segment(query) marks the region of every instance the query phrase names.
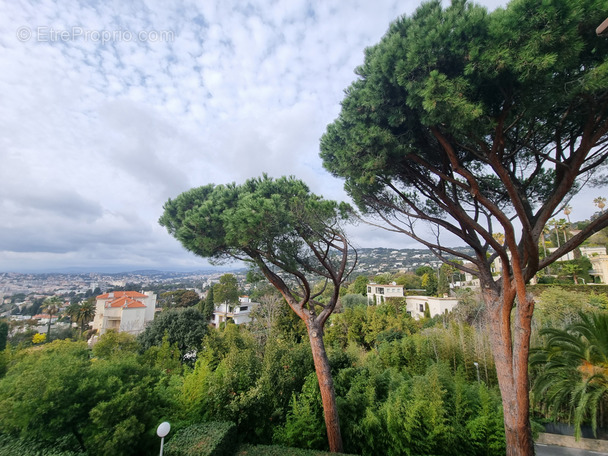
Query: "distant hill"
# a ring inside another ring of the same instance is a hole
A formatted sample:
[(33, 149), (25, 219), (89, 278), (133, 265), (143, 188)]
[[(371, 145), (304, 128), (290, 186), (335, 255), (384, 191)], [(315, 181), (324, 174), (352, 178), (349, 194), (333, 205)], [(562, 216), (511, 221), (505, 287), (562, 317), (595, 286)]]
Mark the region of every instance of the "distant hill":
[[(201, 289), (218, 279), (220, 275), (229, 272), (235, 274), (244, 283), (247, 270), (241, 262), (221, 267), (213, 267), (191, 271), (149, 270), (141, 269), (129, 272), (82, 271), (79, 267), (68, 270), (31, 273), (0, 272), (0, 303), (2, 297), (20, 293), (27, 295), (40, 292), (61, 294), (76, 293), (83, 293), (98, 287), (104, 290), (125, 287), (145, 288), (147, 290), (166, 291), (170, 289), (195, 287)], [(350, 279), (354, 279), (358, 275), (374, 275), (387, 272), (412, 271), (421, 266), (429, 265), (437, 269), (442, 263), (427, 249), (358, 248), (358, 263)], [(462, 247), (453, 249), (471, 254), (471, 249)]]
[[(412, 270), (424, 265), (428, 265), (434, 267), (440, 267), (441, 261), (427, 249), (400, 249), (378, 248), (362, 248), (357, 250), (358, 254), (358, 263), (353, 275), (365, 274), (365, 275)], [(472, 250), (468, 247), (455, 247), (454, 250), (472, 255)], [(448, 258), (459, 259), (456, 257), (448, 257)]]

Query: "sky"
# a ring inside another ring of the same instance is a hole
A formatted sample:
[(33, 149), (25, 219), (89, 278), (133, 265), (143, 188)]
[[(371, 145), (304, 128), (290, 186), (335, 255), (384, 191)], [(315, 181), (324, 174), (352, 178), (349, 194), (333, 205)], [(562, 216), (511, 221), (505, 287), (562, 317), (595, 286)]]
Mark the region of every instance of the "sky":
[[(305, 181), (313, 192), (330, 199), (347, 200), (340, 181), (323, 171), (318, 142), (327, 125), (337, 118), (345, 89), (355, 80), (354, 68), (363, 63), (363, 49), (378, 42), (394, 18), (413, 12), (420, 2), (405, 0), (292, 0), (106, 1), (102, 2), (29, 0), (0, 3), (0, 272), (39, 272), (77, 268), (93, 271), (126, 271), (139, 269), (194, 270), (206, 267), (208, 262), (185, 251), (158, 223), (165, 201), (195, 186), (239, 182), (266, 173), (274, 177), (293, 175)], [(354, 245), (362, 247), (420, 248), (406, 237), (359, 225), (350, 232)], [(587, 218), (585, 204), (575, 204), (571, 218)], [(505, 2), (488, 0), (480, 2), (491, 9)]]

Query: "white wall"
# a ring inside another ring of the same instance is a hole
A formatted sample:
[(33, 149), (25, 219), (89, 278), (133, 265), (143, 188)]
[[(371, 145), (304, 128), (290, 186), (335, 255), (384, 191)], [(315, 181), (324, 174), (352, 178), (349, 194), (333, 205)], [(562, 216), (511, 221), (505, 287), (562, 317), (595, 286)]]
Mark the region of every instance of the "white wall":
[(431, 316), (432, 317), (439, 315), (444, 314), (446, 310), (450, 313), (457, 304), (459, 299), (453, 298), (443, 298), (424, 296), (406, 296), (406, 310), (413, 317), (417, 319), (424, 317), (425, 304), (428, 303)]
[(148, 297), (142, 300), (146, 306), (145, 317), (145, 323), (153, 320), (155, 315), (156, 307), (156, 300), (157, 298), (155, 293), (149, 291), (143, 293)]
[(142, 332), (145, 328), (145, 319), (147, 311), (147, 308), (143, 308), (128, 308), (122, 309), (121, 317), (121, 321), (119, 331), (122, 332), (128, 332), (134, 334), (138, 334)]

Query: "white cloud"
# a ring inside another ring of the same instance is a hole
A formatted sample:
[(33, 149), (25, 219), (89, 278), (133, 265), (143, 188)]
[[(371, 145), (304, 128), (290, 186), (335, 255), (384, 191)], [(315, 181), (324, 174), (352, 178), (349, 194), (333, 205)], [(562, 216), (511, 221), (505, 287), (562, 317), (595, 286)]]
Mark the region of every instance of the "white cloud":
[[(87, 3), (31, 0), (0, 3), (0, 161), (0, 270), (42, 269), (74, 266), (97, 267), (199, 267), (205, 263), (186, 252), (157, 223), (164, 201), (191, 187), (211, 183), (239, 182), (267, 171), (271, 176), (294, 175), (306, 181), (314, 192), (335, 199), (345, 199), (342, 183), (322, 170), (318, 142), (327, 124), (337, 116), (344, 89), (355, 79), (354, 68), (362, 63), (364, 48), (377, 42), (397, 15), (413, 12), (418, 2), (390, 0), (369, 1), (263, 0), (247, 3), (231, 0), (163, 2), (149, 1)], [(401, 242), (381, 231), (360, 227), (353, 236), (359, 245), (378, 246)], [(104, 43), (104, 33), (115, 33)], [(400, 245), (411, 245), (404, 237)]]

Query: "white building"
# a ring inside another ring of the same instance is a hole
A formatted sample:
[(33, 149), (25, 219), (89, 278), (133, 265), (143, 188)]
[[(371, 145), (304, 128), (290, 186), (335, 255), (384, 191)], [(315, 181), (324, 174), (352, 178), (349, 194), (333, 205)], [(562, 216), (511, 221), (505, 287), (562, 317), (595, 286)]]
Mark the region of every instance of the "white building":
[[(408, 314), (415, 318), (420, 318), (424, 317), (425, 307), (428, 304), (431, 317), (445, 313), (446, 311), (451, 312), (458, 303), (458, 299), (445, 297), (444, 298), (425, 296), (405, 296), (406, 310)], [(404, 298), (404, 291), (403, 287), (394, 283), (387, 285), (381, 285), (373, 283), (368, 284), (368, 304), (381, 304), (383, 301), (382, 297), (387, 298)]]
[[(608, 283), (608, 257), (606, 247), (602, 246), (581, 246), (579, 248), (581, 255), (588, 258), (592, 264), (592, 268), (589, 272), (590, 276), (595, 276), (599, 278), (600, 282), (604, 284)], [(565, 255), (561, 257), (556, 261), (569, 261), (575, 259), (573, 250)], [(556, 248), (547, 249), (550, 253), (554, 252)]]
[(431, 318), (443, 314), (446, 312), (451, 312), (458, 303), (458, 299), (454, 298), (444, 298), (425, 296), (406, 296), (406, 310), (408, 314), (417, 319), (424, 317), (425, 308), (428, 303)]
[(133, 291), (118, 291), (103, 294), (96, 297), (96, 311), (92, 326), (92, 329), (96, 330), (99, 337), (109, 330), (114, 330), (118, 332), (127, 332), (133, 334), (140, 334), (145, 328), (146, 323), (153, 320), (156, 307), (156, 295), (151, 292), (140, 293)]
[[(581, 255), (590, 259), (595, 256), (602, 255), (606, 255), (606, 247), (600, 246), (592, 247), (594, 246), (581, 246), (577, 249), (580, 251)], [(570, 261), (575, 259), (574, 251), (570, 251), (558, 259), (557, 261)], [(549, 248), (547, 250), (550, 254), (557, 250), (557, 248)]]
[(598, 277), (601, 283), (605, 284), (608, 283), (608, 256), (606, 253), (606, 248), (603, 247), (595, 251), (591, 252), (587, 255), (592, 265), (592, 270), (589, 271), (589, 275)]
[(233, 304), (223, 303), (215, 307), (213, 315), (213, 323), (216, 328), (220, 326), (221, 323), (225, 322), (229, 319), (232, 319), (234, 323), (238, 325), (250, 322), (251, 318), (250, 313), (259, 303), (253, 303), (248, 296), (240, 296), (238, 304)]
[[(608, 284), (608, 257), (606, 247), (600, 246), (580, 246), (578, 249), (582, 257), (587, 257), (590, 261), (592, 265), (592, 270), (589, 271), (589, 275), (598, 277), (601, 283)], [(493, 262), (492, 271), (496, 276), (502, 273), (502, 262), (498, 259)], [(557, 261), (571, 261), (575, 259), (574, 250), (560, 257)], [(556, 251), (558, 248), (548, 248), (547, 251), (550, 254)]]
[(392, 284), (386, 285), (379, 284), (373, 283), (368, 284), (367, 291), (368, 305), (371, 300), (371, 304), (380, 304), (383, 302), (383, 298), (385, 299), (391, 297), (404, 297), (404, 287), (393, 282)]

